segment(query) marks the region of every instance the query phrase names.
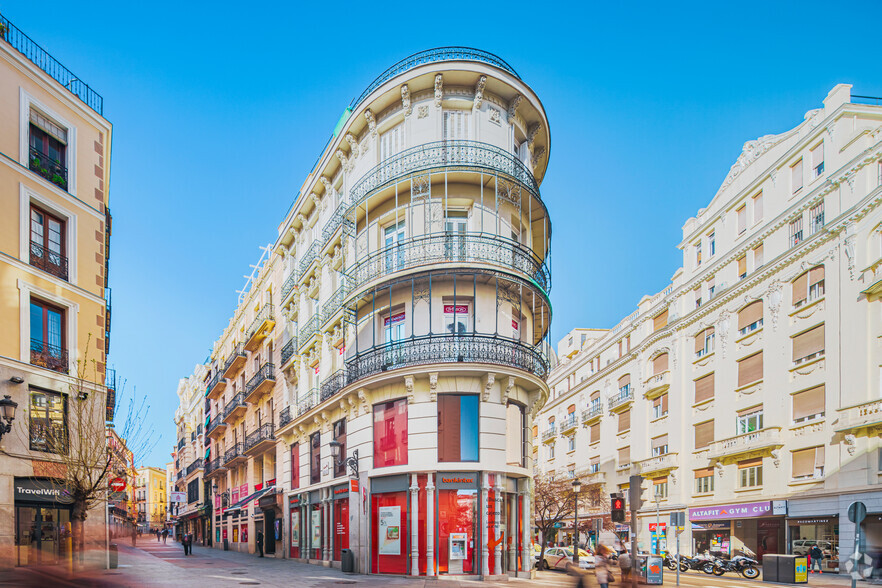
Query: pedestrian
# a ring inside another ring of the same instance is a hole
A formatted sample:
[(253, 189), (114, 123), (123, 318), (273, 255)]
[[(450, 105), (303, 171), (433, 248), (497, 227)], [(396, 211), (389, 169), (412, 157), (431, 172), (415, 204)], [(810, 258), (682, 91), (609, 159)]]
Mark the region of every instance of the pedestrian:
[(817, 565), (818, 573), (823, 573), (822, 570), (823, 553), (817, 543), (811, 547), (810, 552), (810, 573), (814, 573), (814, 570)]
[(160, 533), (158, 529), (157, 528), (154, 532), (155, 538), (156, 536), (156, 541), (159, 542), (160, 540)]
[(573, 563), (566, 563), (566, 570), (568, 574), (576, 577), (576, 584), (575, 588), (594, 588), (593, 584), (589, 580), (589, 573), (581, 569)]
[(184, 551), (185, 556), (186, 556), (190, 555), (189, 551), (188, 534), (183, 532), (182, 536), (181, 541)]
[(630, 556), (627, 552), (622, 552), (618, 557), (618, 562), (622, 577), (622, 581), (625, 582), (630, 578), (632, 564)]
[(132, 536), (131, 534), (132, 540), (132, 547), (136, 546), (137, 533), (136, 528), (133, 524), (132, 529)]
[(164, 545), (167, 544), (168, 530), (169, 529), (165, 528), (162, 531), (162, 541)]
[(264, 558), (263, 547), (264, 538), (262, 530), (258, 530), (256, 536), (256, 545), (259, 553), (259, 557)]
[(608, 548), (601, 544), (598, 546), (597, 555), (595, 558), (595, 574), (598, 585), (602, 588), (608, 588), (609, 584), (613, 582), (613, 575), (609, 568), (607, 557), (608, 553)]

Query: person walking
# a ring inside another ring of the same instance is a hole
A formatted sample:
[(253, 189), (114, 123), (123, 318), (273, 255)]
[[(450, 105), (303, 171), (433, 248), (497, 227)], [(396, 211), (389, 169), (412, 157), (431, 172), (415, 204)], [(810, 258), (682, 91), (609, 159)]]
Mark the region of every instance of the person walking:
[(263, 548), (264, 538), (262, 530), (258, 530), (256, 536), (256, 545), (259, 553), (259, 557), (263, 559), (264, 555)]
[(612, 573), (609, 567), (607, 558), (608, 552), (608, 548), (600, 543), (597, 551), (597, 555), (595, 559), (595, 574), (597, 582), (600, 588), (608, 588), (609, 584), (613, 581)]
[(160, 533), (159, 529), (154, 530), (154, 534), (156, 538), (157, 543), (160, 542)]
[(810, 573), (814, 573), (815, 566), (817, 565), (818, 573), (822, 574), (823, 553), (819, 546), (815, 543), (810, 550)]
[(188, 533), (183, 533), (182, 536), (182, 540), (181, 540), (184, 551), (185, 556), (190, 556), (189, 535)]
[(630, 556), (627, 551), (621, 553), (618, 557), (618, 561), (619, 567), (621, 571), (622, 579), (623, 583), (628, 581), (630, 577), (631, 572), (632, 564)]
[(134, 547), (136, 546), (137, 532), (136, 528), (133, 524), (132, 529), (132, 536), (131, 534), (132, 540), (132, 546)]
[(168, 529), (166, 528), (165, 527), (162, 531), (162, 541), (164, 545), (167, 544), (168, 533)]

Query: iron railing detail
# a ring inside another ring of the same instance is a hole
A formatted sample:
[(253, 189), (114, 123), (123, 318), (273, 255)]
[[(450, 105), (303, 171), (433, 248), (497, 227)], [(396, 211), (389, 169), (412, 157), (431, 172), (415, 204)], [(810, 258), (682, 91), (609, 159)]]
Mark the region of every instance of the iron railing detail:
[(263, 441), (275, 439), (274, 432), (274, 423), (265, 423), (257, 428), (256, 430), (249, 434), (247, 436), (245, 441), (244, 450), (247, 451), (258, 444)]
[(319, 310), (317, 307), (316, 311), (310, 319), (305, 323), (298, 336), (298, 341), (297, 343), (298, 349), (302, 348), (311, 337), (318, 332), (319, 326)]
[(217, 415), (210, 420), (206, 428), (206, 434), (210, 434), (218, 425), (222, 423), (223, 419), (222, 415)]
[(224, 458), (224, 462), (225, 464), (236, 458), (244, 455), (243, 447), (241, 442), (235, 444), (225, 451)]
[(287, 425), (292, 422), (293, 418), (291, 412), (291, 406), (286, 406), (280, 411), (279, 416), (279, 429)]
[(274, 308), (273, 304), (265, 304), (258, 312), (248, 329), (247, 338), (250, 340), (257, 332), (265, 321), (274, 321)]
[(298, 416), (299, 416), (307, 412), (318, 404), (318, 388), (313, 388), (298, 401)]
[(292, 271), (289, 276), (284, 283), (281, 292), (281, 297), (282, 301), (287, 300), (289, 294), (296, 288), (297, 278), (297, 273)]
[(346, 296), (349, 290), (344, 284), (338, 288), (325, 303), (321, 308), (321, 316), (320, 325), (323, 326), (341, 309)]
[(441, 169), (456, 170), (476, 170), (501, 175), (517, 182), (527, 189), (541, 205), (538, 183), (529, 168), (511, 152), (487, 143), (465, 140), (428, 142), (402, 151), (384, 160), (365, 175), (350, 191), (350, 209), (360, 204), (373, 191), (402, 178), (415, 173)]
[(5, 18), (0, 15), (0, 39), (9, 44), (64, 87), (75, 95), (91, 109), (103, 116), (103, 98), (71, 72), (29, 37)]
[(29, 169), (64, 190), (67, 190), (68, 173), (67, 168), (58, 161), (34, 147), (30, 147), (29, 154)]
[(188, 476), (197, 470), (203, 468), (203, 458), (198, 458), (188, 465), (185, 471), (185, 476)]
[(224, 418), (228, 417), (233, 411), (240, 407), (246, 407), (246, 404), (244, 400), (244, 392), (239, 392), (227, 403), (224, 409)]
[(335, 372), (322, 383), (320, 389), (320, 400), (323, 402), (340, 392), (346, 384), (346, 371), (342, 369)]
[[(67, 281), (69, 274), (69, 263), (67, 257), (51, 250), (31, 240), (29, 248), (29, 261), (30, 265), (34, 266), (63, 280)], [(106, 319), (109, 320), (110, 312), (110, 307), (108, 302)]]
[(281, 366), (285, 366), (294, 354), (296, 350), (295, 348), (296, 338), (292, 337), (283, 346), (281, 350)]
[(318, 241), (313, 241), (304, 253), (299, 264), (297, 273), (298, 279), (303, 276), (306, 271), (312, 263), (317, 257), (320, 244)]
[(49, 344), (41, 340), (32, 338), (30, 342), (30, 364), (42, 367), (58, 372), (69, 374), (69, 359), (68, 350), (62, 347)]
[(266, 361), (247, 383), (246, 386), (245, 394), (250, 395), (262, 382), (269, 380), (275, 382), (275, 364)]
[(204, 474), (206, 476), (223, 468), (224, 461), (223, 460), (223, 456), (219, 456), (209, 461), (205, 461)]
[(239, 342), (233, 350), (225, 363), (223, 372), (225, 373), (230, 367), (233, 363), (238, 357), (245, 357), (245, 352), (243, 348), (243, 344)]
[(545, 293), (549, 293), (551, 286), (550, 268), (528, 248), (509, 239), (481, 234), (455, 234), (443, 233), (409, 239), (376, 251), (356, 263), (349, 273), (354, 290), (377, 278), (396, 272), (426, 265), (446, 262), (488, 264), (502, 267), (525, 275), (542, 289)]
[(206, 396), (223, 378), (222, 372), (219, 369), (212, 378), (208, 385), (206, 389)]
[(361, 95), (350, 103), (350, 108), (354, 109), (369, 95), (389, 80), (414, 68), (425, 64), (450, 61), (473, 61), (485, 63), (504, 70), (520, 80), (520, 77), (510, 65), (498, 56), (483, 50), (461, 46), (449, 46), (425, 50), (409, 56), (392, 65), (371, 82)]
[(550, 370), (548, 356), (539, 348), (506, 338), (475, 334), (471, 335), (432, 335), (408, 339), (380, 345), (359, 353), (346, 362), (349, 384), (366, 377), (392, 369), (428, 364), (465, 362), (499, 365), (521, 369), (544, 379)]
[(346, 214), (346, 206), (342, 201), (323, 228), (322, 233), (322, 248), (328, 244), (331, 238), (335, 233), (339, 227), (343, 224), (343, 220)]

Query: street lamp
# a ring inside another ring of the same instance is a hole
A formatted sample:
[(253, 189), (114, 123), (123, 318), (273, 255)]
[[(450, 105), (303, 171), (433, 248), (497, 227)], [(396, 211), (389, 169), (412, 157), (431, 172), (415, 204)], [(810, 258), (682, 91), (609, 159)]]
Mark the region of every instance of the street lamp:
[(4, 434), (11, 432), (11, 426), (15, 416), (15, 412), (17, 407), (17, 403), (11, 400), (11, 395), (4, 395), (4, 398), (0, 402), (0, 416), (7, 422), (4, 424), (0, 422), (0, 440)]
[(341, 458), (342, 444), (336, 440), (332, 440), (329, 444), (334, 461), (337, 466), (348, 466), (350, 469), (350, 477), (358, 478), (358, 449), (353, 450), (353, 457)]
[(654, 500), (656, 507), (656, 527), (655, 531), (656, 539), (656, 553), (659, 554), (661, 545), (660, 520), (659, 507), (660, 509), (660, 501), (662, 498), (660, 488), (659, 486), (655, 486)]
[(573, 480), (572, 484), (574, 495), (574, 504), (575, 508), (574, 517), (574, 533), (575, 541), (573, 559), (574, 564), (578, 566), (579, 562), (579, 541), (578, 506), (578, 500), (581, 489), (581, 481), (577, 478)]

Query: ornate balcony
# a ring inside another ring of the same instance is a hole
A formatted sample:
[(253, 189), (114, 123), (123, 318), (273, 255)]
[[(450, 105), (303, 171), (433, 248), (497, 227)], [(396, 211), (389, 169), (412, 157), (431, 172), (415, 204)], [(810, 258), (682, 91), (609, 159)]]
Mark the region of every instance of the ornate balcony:
[(594, 471), (589, 467), (584, 467), (575, 472), (577, 478), (579, 478), (583, 486), (589, 486), (597, 484), (601, 485), (605, 484), (606, 479), (604, 471)]
[(247, 406), (244, 400), (244, 392), (239, 392), (228, 402), (224, 409), (223, 420), (228, 424), (234, 424), (236, 420), (244, 416), (247, 410)]
[(230, 468), (247, 460), (247, 457), (244, 452), (243, 444), (239, 442), (230, 447), (224, 454), (224, 463), (225, 467)]
[(313, 388), (298, 400), (297, 412), (298, 416), (303, 415), (317, 405), (319, 400), (319, 393), (317, 388)]
[(214, 401), (221, 398), (227, 384), (226, 380), (223, 376), (220, 371), (217, 371), (209, 383), (207, 387), (206, 397)]
[(188, 465), (185, 471), (185, 477), (188, 477), (199, 470), (203, 470), (204, 462), (203, 458), (198, 458)]
[(547, 430), (542, 433), (542, 443), (548, 443), (553, 442), (557, 435), (557, 431), (556, 427), (552, 426)]
[(546, 293), (550, 292), (551, 283), (550, 268), (529, 249), (509, 239), (481, 234), (449, 234), (445, 233), (410, 239), (374, 252), (357, 262), (350, 272), (354, 291), (370, 282), (397, 272), (442, 263), (491, 265), (503, 270), (516, 272), (537, 285)]
[(745, 458), (753, 454), (757, 457), (783, 446), (783, 442), (780, 427), (768, 427), (759, 430), (717, 441), (710, 444), (708, 452), (708, 458), (723, 461), (732, 461)]
[(206, 428), (206, 433), (208, 437), (216, 440), (222, 437), (227, 428), (227, 424), (223, 421), (223, 416), (219, 414), (210, 420)]
[(223, 371), (223, 377), (227, 379), (233, 379), (244, 366), (246, 361), (246, 355), (240, 342), (233, 350), (226, 362)]
[(441, 363), (473, 363), (497, 365), (519, 369), (543, 379), (547, 376), (549, 368), (548, 359), (538, 346), (534, 347), (514, 340), (486, 335), (433, 335), (407, 339), (377, 346), (359, 353), (346, 362), (350, 384), (368, 376), (396, 369), (421, 365), (433, 365)]
[(288, 362), (295, 356), (296, 348), (295, 346), (296, 342), (296, 337), (291, 337), (283, 346), (281, 350), (281, 354), (280, 361), (281, 369), (286, 369)]
[(582, 425), (589, 425), (601, 418), (603, 413), (603, 406), (599, 399), (590, 404), (589, 408), (583, 411), (581, 415)]
[(346, 370), (337, 370), (322, 383), (320, 387), (320, 401), (323, 402), (340, 392), (346, 384)]
[(256, 350), (264, 339), (269, 335), (275, 325), (274, 308), (272, 304), (265, 304), (260, 310), (247, 331), (247, 336), (244, 348), (247, 351), (252, 352)]
[(247, 455), (256, 455), (265, 450), (275, 445), (274, 423), (265, 423), (251, 433), (247, 435), (244, 446), (244, 450)]
[(838, 425), (836, 431), (842, 433), (858, 435), (858, 434), (875, 435), (882, 433), (882, 400), (876, 400), (851, 407), (839, 409), (840, 416)]
[(281, 306), (285, 306), (290, 296), (297, 292), (297, 273), (292, 271), (284, 283), (281, 292)]
[(669, 371), (665, 371), (651, 376), (644, 382), (644, 396), (648, 399), (653, 399), (665, 393), (670, 387), (671, 376)]
[(30, 147), (29, 156), (29, 169), (62, 189), (66, 191), (68, 186), (68, 173), (67, 169), (63, 164), (52, 157), (33, 147)]
[(317, 308), (316, 311), (310, 319), (306, 321), (299, 333), (297, 340), (297, 350), (303, 350), (312, 339), (312, 338), (318, 334), (319, 324), (319, 312)]
[(246, 384), (244, 401), (248, 403), (254, 403), (265, 394), (271, 392), (276, 381), (275, 376), (275, 364), (266, 362)]
[(301, 278), (305, 275), (312, 264), (317, 260), (320, 243), (316, 240), (311, 243), (302, 256), (298, 266), (297, 275), (297, 281), (299, 282)]
[(560, 433), (561, 436), (565, 436), (570, 434), (576, 431), (579, 425), (579, 421), (575, 413), (571, 413), (559, 423)]
[(669, 471), (678, 468), (679, 464), (677, 460), (678, 453), (668, 453), (657, 456), (647, 459), (634, 462), (637, 467), (638, 474), (645, 476), (651, 474), (657, 474)]
[(30, 344), (30, 364), (65, 374), (69, 374), (69, 361), (68, 350), (58, 346), (52, 345), (37, 339), (31, 339)]
[(226, 467), (224, 463), (224, 459), (223, 456), (219, 456), (205, 463), (204, 477), (209, 479), (209, 477), (226, 471)]
[(610, 398), (608, 402), (610, 412), (620, 412), (628, 408), (633, 401), (634, 400), (633, 389), (630, 385), (621, 388), (618, 393)]
[(320, 326), (325, 326), (334, 317), (343, 310), (343, 303), (348, 292), (348, 288), (344, 285), (339, 287), (329, 299), (325, 302), (321, 308), (321, 313)]
[(281, 433), (283, 429), (293, 422), (291, 406), (285, 406), (280, 412), (279, 417), (279, 421), (278, 432)]
[(351, 102), (350, 106), (353, 110), (373, 92), (388, 81), (416, 67), (431, 63), (453, 61), (472, 61), (486, 63), (503, 70), (520, 79), (518, 75), (509, 64), (494, 54), (482, 50), (466, 47), (454, 46), (426, 50), (416, 53), (394, 64), (376, 78), (364, 91), (360, 96)]
[(68, 258), (41, 245), (32, 241), (29, 248), (29, 259), (30, 265), (38, 268), (65, 281), (69, 280), (69, 265)]

